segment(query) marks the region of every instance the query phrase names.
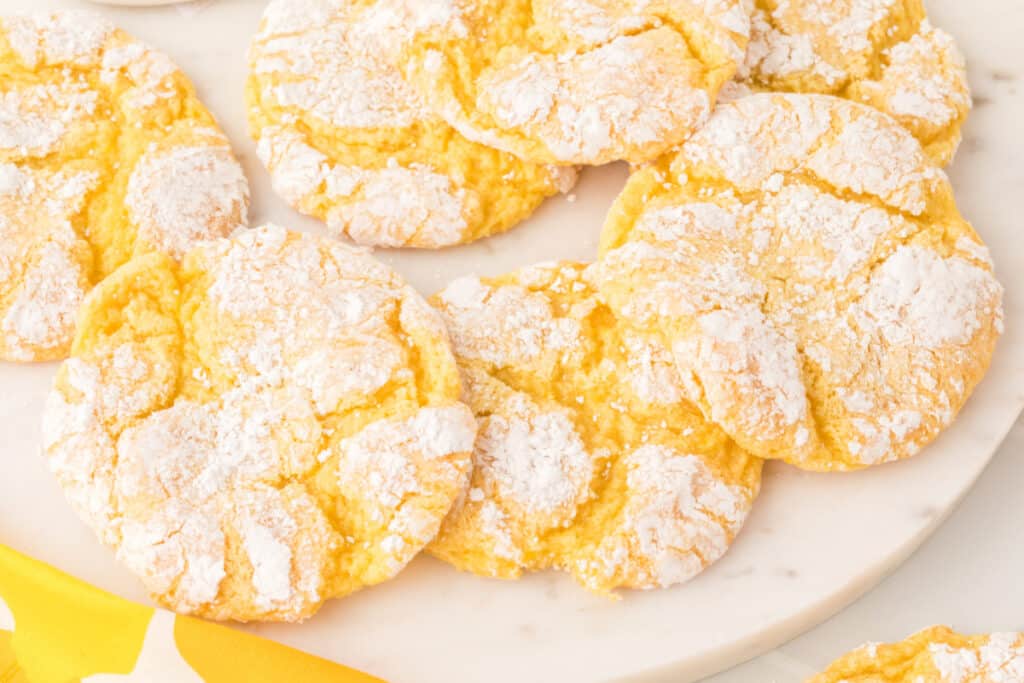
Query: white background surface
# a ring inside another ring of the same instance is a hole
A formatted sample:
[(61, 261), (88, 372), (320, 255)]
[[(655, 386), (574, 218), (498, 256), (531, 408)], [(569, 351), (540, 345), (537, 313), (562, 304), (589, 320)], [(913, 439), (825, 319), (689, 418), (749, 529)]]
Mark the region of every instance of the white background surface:
[[(1009, 325), (991, 374), (956, 426), (918, 460), (840, 478), (805, 475), (785, 467), (770, 467), (759, 507), (732, 554), (700, 579), (676, 591), (632, 596), (615, 605), (586, 595), (562, 576), (543, 574), (513, 585), (461, 576), (432, 560), (417, 561), (399, 580), (331, 605), (306, 625), (261, 627), (255, 631), (391, 678), (393, 683), (441, 681), (651, 680), (680, 682), (767, 650), (838, 611), (895, 566), (938, 523), (988, 459), (1024, 400), (1024, 283), (1020, 230), (1024, 184), (1024, 101), (1018, 89), (1024, 70), (1024, 8), (1015, 0), (931, 1), (932, 19), (958, 36), (968, 54), (978, 105), (952, 173), (962, 209), (994, 247), (999, 274), (1008, 286)], [(937, 621), (971, 631), (1024, 628), (1020, 574), (1024, 558), (1017, 535), (1024, 471), (1019, 454), (1024, 438), (1019, 429), (962, 509), (929, 545), (892, 579), (841, 616), (766, 657), (714, 679), (716, 683), (797, 681), (863, 640), (895, 639)], [(0, 540), (124, 596), (144, 599), (135, 582), (72, 516), (38, 456), (38, 412), (52, 368), (0, 366), (0, 473)], [(119, 24), (171, 55), (195, 80), (201, 94), (227, 129), (253, 183), (255, 223), (270, 218), (294, 227), (316, 224), (298, 220), (273, 196), (246, 137), (241, 102), (245, 46), (258, 21), (263, 0), (218, 0), (169, 8), (110, 12)], [(575, 202), (554, 199), (527, 226), (469, 248), (438, 253), (380, 253), (427, 294), (455, 275), (473, 271), (493, 274), (539, 259), (588, 257), (593, 254), (601, 219), (625, 175), (621, 167), (587, 171)], [(0, 0), (2, 11), (86, 5), (74, 0)], [(634, 675), (650, 668), (662, 668), (663, 674)]]
[(1024, 517), (1024, 420), (1018, 422), (977, 484), (955, 512), (909, 561), (858, 602), (818, 627), (778, 649), (724, 673), (706, 679), (703, 683), (794, 683), (825, 668), (834, 658), (867, 641), (896, 641), (932, 624), (947, 624), (968, 633), (1024, 630), (1024, 544), (1021, 540)]

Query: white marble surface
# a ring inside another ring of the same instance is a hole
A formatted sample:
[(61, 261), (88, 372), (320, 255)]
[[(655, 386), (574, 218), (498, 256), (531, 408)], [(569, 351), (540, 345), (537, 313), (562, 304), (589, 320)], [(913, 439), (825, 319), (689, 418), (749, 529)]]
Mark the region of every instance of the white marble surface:
[(898, 641), (923, 627), (943, 623), (968, 633), (1024, 630), (1024, 585), (1019, 578), (1024, 574), (1024, 544), (1020, 544), (1021, 524), (1024, 518), (1021, 484), (1024, 480), (1024, 419), (1018, 422), (980, 479), (954, 513), (914, 556), (866, 596), (820, 626), (772, 652), (707, 680), (703, 683), (794, 683), (821, 669), (839, 655), (866, 641)]
[[(1024, 8), (1014, 0), (990, 0), (982, 13), (976, 3), (933, 0), (932, 17), (957, 35), (969, 56), (979, 106), (967, 129), (967, 140), (952, 171), (962, 209), (992, 246), (1000, 275), (1007, 285), (1008, 325), (991, 373), (954, 427), (916, 460), (843, 477), (807, 474), (781, 466), (769, 467), (762, 498), (746, 530), (728, 557), (691, 584), (669, 591), (628, 596), (616, 604), (589, 596), (560, 575), (541, 574), (516, 583), (501, 583), (460, 575), (432, 559), (418, 560), (396, 581), (331, 604), (306, 625), (254, 627), (254, 631), (389, 678), (393, 683), (445, 681), (651, 680), (683, 683), (768, 651), (841, 610), (899, 564), (943, 520), (985, 466), (1024, 403), (1024, 295), (1024, 251), (1020, 247), (1018, 206), (1024, 185), (1024, 102), (1018, 88), (1024, 54), (1017, 35), (1024, 24)], [(965, 508), (977, 510), (966, 523), (959, 514), (908, 568), (841, 617), (763, 659), (723, 675), (719, 681), (794, 681), (861, 640), (897, 637), (934, 621), (948, 621), (971, 631), (1023, 626), (965, 611), (983, 593), (995, 604), (1022, 604), (1013, 571), (1024, 564), (1014, 547), (1021, 503), (1010, 475), (1022, 473), (1015, 453), (1005, 451)], [(0, 540), (126, 597), (144, 599), (135, 581), (88, 534), (67, 507), (38, 455), (38, 413), (53, 367), (0, 367)], [(315, 230), (316, 223), (298, 219), (273, 196), (246, 136), (241, 102), (245, 46), (264, 4), (258, 0), (213, 0), (174, 7), (104, 10), (121, 25), (169, 53), (188, 71), (232, 138), (253, 182), (253, 221), (272, 220)], [(625, 176), (620, 166), (586, 172), (575, 203), (555, 199), (521, 229), (471, 247), (437, 253), (381, 253), (423, 291), (432, 292), (452, 276), (467, 272), (497, 273), (539, 259), (592, 257), (602, 216)], [(75, 0), (0, 0), (0, 11), (87, 5)]]

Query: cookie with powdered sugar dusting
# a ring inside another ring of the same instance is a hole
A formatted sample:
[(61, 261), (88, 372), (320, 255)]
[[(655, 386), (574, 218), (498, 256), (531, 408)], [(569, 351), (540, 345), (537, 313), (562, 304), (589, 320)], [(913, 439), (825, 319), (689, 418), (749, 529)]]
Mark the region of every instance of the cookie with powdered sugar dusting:
[(432, 538), (467, 480), (476, 425), (471, 411), (459, 401), (459, 378), (443, 324), (435, 311), (392, 271), (361, 250), (331, 240), (268, 227), (209, 242), (188, 253), (180, 266), (163, 254), (136, 257), (97, 286), (84, 303), (72, 357), (62, 365), (45, 409), (44, 435), (47, 460), (74, 509), (162, 604), (179, 612), (219, 619), (296, 621), (312, 615), (324, 601), (394, 577)]
[(582, 264), (563, 262), (534, 266), (495, 279), (462, 278), (431, 299), (448, 325), (465, 386), (464, 397), (479, 421), (470, 488), (454, 507), (429, 551), (459, 568), (486, 576), (516, 578), (523, 572), (555, 567), (569, 572), (586, 587), (605, 594), (618, 588), (657, 588), (687, 581), (724, 554), (742, 526), (760, 486), (761, 461), (743, 451), (687, 401), (669, 355), (646, 331), (620, 323), (599, 299)]
[(275, 189), (296, 209), (324, 220), (332, 230), (365, 245), (432, 248), (464, 243), (507, 230), (529, 216), (549, 196), (570, 190), (576, 179), (576, 168), (533, 164), (466, 139), (431, 112), (384, 55), (393, 35), (377, 26), (386, 2), (360, 2), (356, 0), (274, 0), (267, 8), (250, 51), (250, 73), (247, 91), (250, 125), (261, 159), (270, 171)]
[(884, 644), (872, 643), (863, 646), (838, 659), (823, 672), (808, 679), (807, 683), (1007, 683), (1024, 680), (1024, 634), (1009, 632), (975, 636), (961, 635), (944, 626), (936, 626), (924, 630), (901, 642)]
[(743, 0), (381, 0), (380, 23), (410, 37), (393, 58), (430, 107), (466, 136), (532, 161), (547, 163), (600, 164), (618, 159), (638, 163), (654, 158), (685, 139), (706, 120), (722, 85), (732, 78), (746, 51), (751, 7)]
[(49, 360), (66, 357), (75, 329), (75, 312), (92, 286), (135, 254), (156, 251), (178, 258), (198, 241), (226, 235), (246, 222), (248, 195), (246, 180), (214, 118), (200, 103), (188, 78), (168, 59), (93, 14), (67, 11), (0, 18), (0, 60), (6, 76), (0, 90), (0, 359), (19, 361)]
[(922, 0), (757, 0), (752, 20), (750, 47), (736, 81), (726, 88), (731, 97), (753, 90), (830, 94), (869, 104), (899, 120), (921, 143), (926, 153), (941, 166), (950, 163), (961, 140), (960, 129), (972, 106), (964, 59), (951, 34), (930, 25)]
[(706, 415), (752, 453), (816, 470), (853, 469), (912, 456), (950, 424), (986, 371), (1002, 326), (1002, 293), (988, 253), (974, 229), (959, 215), (947, 176), (926, 157), (917, 141), (893, 119), (869, 107), (831, 96), (758, 94), (720, 106), (708, 124), (676, 153), (633, 174), (605, 224), (595, 279), (615, 312), (641, 327), (660, 329), (684, 378), (688, 396), (702, 406)]

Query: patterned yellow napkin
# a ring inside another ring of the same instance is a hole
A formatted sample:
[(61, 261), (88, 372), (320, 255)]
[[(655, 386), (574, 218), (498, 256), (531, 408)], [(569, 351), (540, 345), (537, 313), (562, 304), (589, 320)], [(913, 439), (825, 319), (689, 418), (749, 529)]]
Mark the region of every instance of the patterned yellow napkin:
[(254, 636), (203, 621), (139, 605), (104, 592), (12, 550), (0, 544), (0, 683), (235, 683), (276, 683), (284, 681), (347, 683), (383, 683), (378, 679)]

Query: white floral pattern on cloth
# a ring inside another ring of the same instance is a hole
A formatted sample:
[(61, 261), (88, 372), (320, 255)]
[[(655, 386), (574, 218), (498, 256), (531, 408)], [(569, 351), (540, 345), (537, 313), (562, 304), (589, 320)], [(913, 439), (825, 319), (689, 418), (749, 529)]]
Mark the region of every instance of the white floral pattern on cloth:
[(282, 681), (302, 670), (304, 682), (382, 683), (379, 679), (238, 630), (144, 606), (104, 592), (0, 544), (0, 668), (6, 680), (57, 681), (175, 683), (231, 683), (238, 680)]
[(7, 604), (1, 596), (0, 599), (0, 630), (5, 631), (13, 632), (15, 628), (15, 621), (14, 616)]
[(82, 683), (204, 683), (203, 680), (183, 658), (175, 645), (174, 629), (176, 617), (171, 613), (156, 609), (150, 622), (134, 669), (128, 674), (96, 674), (82, 678)]

